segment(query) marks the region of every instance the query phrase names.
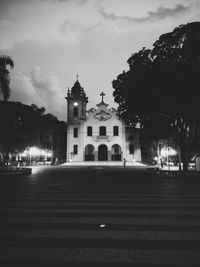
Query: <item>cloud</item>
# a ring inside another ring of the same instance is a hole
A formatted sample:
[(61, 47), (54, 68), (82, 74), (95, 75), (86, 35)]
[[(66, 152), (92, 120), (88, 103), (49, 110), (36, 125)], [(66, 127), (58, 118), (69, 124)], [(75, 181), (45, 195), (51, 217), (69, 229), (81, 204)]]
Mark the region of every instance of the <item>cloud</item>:
[[(76, 31), (75, 28), (77, 21), (77, 17), (80, 13), (80, 21), (82, 17), (82, 9), (86, 9), (85, 5), (81, 5), (79, 1), (70, 1), (73, 3), (70, 4), (66, 2), (62, 5), (52, 0), (50, 2), (49, 0), (43, 1), (42, 0), (32, 1), (19, 0), (14, 2), (10, 6), (9, 10), (4, 16), (0, 16), (0, 50), (9, 50), (14, 49), (16, 45), (25, 43), (26, 42), (30, 42), (41, 45), (61, 44), (70, 46), (79, 43), (79, 32)], [(70, 29), (63, 34), (60, 30), (60, 26), (66, 18), (74, 22), (70, 24)], [(12, 18), (13, 24), (9, 23), (10, 18)]]
[(94, 30), (100, 27), (101, 26), (101, 22), (99, 22), (89, 25), (82, 25), (78, 22), (75, 23), (69, 20), (70, 19), (65, 19), (63, 23), (61, 24), (60, 29), (61, 32), (76, 39), (77, 41), (80, 37), (80, 34), (84, 32), (89, 32)]
[(70, 19), (65, 19), (60, 28), (61, 32), (67, 33), (70, 32), (74, 32), (80, 29), (81, 27), (82, 26), (78, 23), (75, 23), (69, 20)]
[(46, 109), (46, 113), (51, 113), (59, 118), (59, 119), (66, 120), (65, 116), (66, 110), (66, 105), (64, 97), (64, 93), (60, 86), (60, 82), (56, 76), (49, 76), (43, 77), (41, 74), (40, 67), (36, 66), (27, 74), (17, 73), (12, 77), (11, 82), (11, 96), (10, 100), (15, 101), (21, 102), (28, 105), (35, 104)]
[(162, 7), (158, 8), (158, 10), (154, 12), (152, 11), (148, 12), (148, 13), (147, 17), (141, 18), (141, 21), (158, 20), (164, 19), (170, 17), (175, 17), (184, 13), (188, 12), (191, 8), (191, 6), (185, 6), (180, 4), (178, 5), (177, 5), (173, 8), (166, 8)]
[[(60, 2), (63, 3), (61, 2), (65, 3), (70, 2), (74, 2), (74, 0), (55, 0), (56, 2)], [(88, 0), (80, 0), (78, 1), (80, 4), (84, 4), (88, 2)]]
[(191, 6), (186, 6), (179, 4), (177, 4), (174, 8), (160, 7), (155, 11), (149, 11), (145, 17), (137, 18), (132, 17), (128, 16), (119, 16), (113, 13), (108, 13), (106, 12), (102, 9), (100, 9), (100, 12), (104, 19), (108, 20), (117, 21), (123, 21), (140, 23), (147, 22), (151, 22), (159, 20), (161, 20), (172, 17), (175, 17), (187, 12), (191, 9)]

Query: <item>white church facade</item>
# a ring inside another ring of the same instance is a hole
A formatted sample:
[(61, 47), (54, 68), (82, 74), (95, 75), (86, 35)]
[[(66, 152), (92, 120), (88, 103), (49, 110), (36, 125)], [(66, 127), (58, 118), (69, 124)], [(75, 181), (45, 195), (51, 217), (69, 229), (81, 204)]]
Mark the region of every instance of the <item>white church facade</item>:
[(125, 127), (125, 124), (118, 116), (117, 110), (113, 108), (108, 108), (108, 104), (104, 102), (104, 93), (99, 94), (102, 98), (100, 103), (96, 105), (98, 107), (87, 110), (88, 99), (84, 90), (77, 79), (77, 80), (72, 88), (68, 90), (66, 99), (67, 103), (67, 162), (102, 161), (122, 161), (124, 160), (132, 162), (136, 161), (141, 162), (141, 152), (139, 138), (139, 129), (132, 129)]

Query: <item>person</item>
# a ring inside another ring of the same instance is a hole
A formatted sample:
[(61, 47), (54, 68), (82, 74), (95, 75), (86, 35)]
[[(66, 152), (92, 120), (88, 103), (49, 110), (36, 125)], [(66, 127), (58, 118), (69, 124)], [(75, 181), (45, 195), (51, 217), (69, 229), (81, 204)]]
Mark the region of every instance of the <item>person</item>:
[(123, 162), (123, 166), (125, 169), (126, 165), (126, 159), (124, 157)]
[(163, 163), (162, 159), (160, 159), (161, 169), (163, 168)]

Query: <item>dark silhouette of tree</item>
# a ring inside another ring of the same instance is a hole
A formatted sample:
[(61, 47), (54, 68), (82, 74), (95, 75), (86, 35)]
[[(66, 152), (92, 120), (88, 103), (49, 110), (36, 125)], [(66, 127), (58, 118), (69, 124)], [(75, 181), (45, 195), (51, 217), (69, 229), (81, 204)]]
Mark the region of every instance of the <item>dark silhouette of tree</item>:
[(14, 63), (12, 59), (8, 56), (0, 56), (0, 93), (2, 96), (3, 100), (8, 100), (10, 95), (10, 72), (8, 68), (8, 67), (12, 68), (14, 67)]
[(1, 126), (0, 137), (0, 152), (5, 158), (8, 153), (23, 152), (26, 147), (36, 146), (42, 148), (51, 149), (54, 153), (54, 157), (58, 158), (61, 162), (65, 160), (66, 140), (66, 123), (58, 120), (56, 117), (51, 114), (45, 114), (45, 108), (40, 108), (33, 104), (29, 106), (18, 102), (4, 101), (0, 101), (0, 122)]
[[(199, 105), (199, 84), (200, 62), (200, 22), (193, 22), (185, 25), (181, 25), (169, 33), (161, 35), (157, 41), (153, 45), (153, 50), (145, 49), (145, 48), (134, 54), (127, 60), (130, 68), (128, 71), (118, 75), (117, 79), (112, 82), (114, 90), (114, 99), (119, 105), (119, 113), (128, 125), (134, 125), (138, 122), (141, 123), (141, 128), (145, 128), (150, 121), (156, 128), (159, 132), (160, 125), (159, 120), (163, 121), (168, 125), (169, 131), (173, 131), (176, 137), (180, 151), (180, 156), (183, 163), (183, 169), (188, 170), (188, 162), (191, 156), (193, 144), (195, 141), (195, 134), (196, 130), (199, 125), (200, 114)], [(156, 122), (157, 126), (153, 123)]]

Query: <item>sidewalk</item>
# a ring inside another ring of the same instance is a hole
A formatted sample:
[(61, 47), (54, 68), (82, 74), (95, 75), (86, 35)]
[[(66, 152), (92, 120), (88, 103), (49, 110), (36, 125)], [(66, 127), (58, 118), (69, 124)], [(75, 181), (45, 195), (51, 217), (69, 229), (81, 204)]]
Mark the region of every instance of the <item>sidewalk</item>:
[[(123, 161), (91, 161), (77, 162), (73, 161), (75, 162), (67, 162), (60, 165), (61, 166), (73, 166), (71, 167), (80, 166), (98, 166), (119, 166), (123, 167)], [(126, 167), (147, 167), (147, 166), (139, 162), (133, 161), (126, 161)]]
[(200, 176), (200, 171), (196, 171), (195, 167), (193, 166), (188, 167), (188, 171), (184, 171), (182, 170), (180, 171), (178, 166), (165, 166), (162, 168), (160, 168), (160, 165), (157, 165), (149, 167), (146, 170), (151, 173), (157, 175), (164, 177), (180, 177), (193, 176), (195, 177)]

